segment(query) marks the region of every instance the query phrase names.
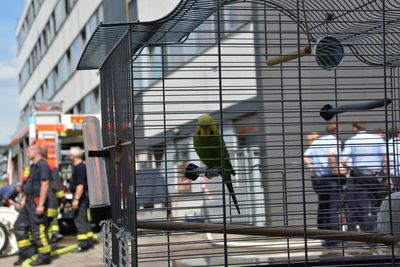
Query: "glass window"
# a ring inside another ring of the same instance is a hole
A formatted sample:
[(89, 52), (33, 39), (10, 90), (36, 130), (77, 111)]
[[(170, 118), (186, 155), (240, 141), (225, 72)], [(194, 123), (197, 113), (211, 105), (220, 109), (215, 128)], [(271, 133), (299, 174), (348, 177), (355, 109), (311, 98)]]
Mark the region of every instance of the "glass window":
[(66, 14), (69, 14), (71, 11), (75, 1), (73, 0), (64, 0), (65, 2), (64, 6), (65, 5)]
[(70, 48), (70, 72), (71, 74), (74, 70), (75, 71), (77, 65), (82, 51), (82, 46), (81, 37), (80, 39), (78, 35), (78, 38), (75, 39)]
[(66, 17), (66, 13), (65, 0), (59, 0), (55, 9), (55, 28), (56, 32), (59, 30), (64, 21)]
[(79, 102), (74, 106), (73, 111), (74, 114), (84, 113), (82, 109), (82, 101)]
[(227, 34), (231, 33), (239, 28), (246, 23), (251, 20), (251, 13), (252, 15), (251, 7), (246, 3), (237, 3), (239, 4), (229, 5), (227, 6), (223, 13), (224, 26), (225, 34)]
[(96, 87), (93, 91), (94, 96), (95, 100), (95, 104), (96, 106), (100, 106), (100, 92), (99, 87)]
[(29, 64), (27, 63), (26, 62), (20, 74), (20, 83), (21, 87), (25, 84), (29, 77)]
[(38, 12), (39, 10), (39, 5), (38, 0), (33, 0), (32, 2), (32, 6), (34, 11), (35, 16)]
[(57, 68), (54, 68), (54, 70), (50, 72), (50, 73), (47, 79), (48, 91), (48, 97), (51, 98), (54, 96), (56, 90), (55, 83), (56, 72)]
[(86, 26), (87, 32), (86, 32), (89, 37), (93, 34), (96, 29), (97, 25), (97, 23), (96, 12), (90, 19), (87, 25)]
[(56, 78), (56, 89), (57, 91), (60, 87), (66, 80), (68, 78), (67, 59), (66, 55), (64, 55), (61, 59), (58, 64), (58, 74)]
[(46, 79), (43, 84), (42, 86), (43, 90), (43, 100), (47, 100), (49, 99), (48, 88), (48, 84), (47, 79)]
[(97, 24), (98, 24), (103, 21), (103, 7), (101, 4), (97, 11)]
[(49, 44), (53, 38), (54, 38), (56, 30), (55, 27), (56, 20), (55, 19), (55, 13), (53, 12), (49, 21)]
[(48, 44), (47, 37), (46, 28), (42, 33), (42, 39), (41, 37), (42, 43), (43, 55), (45, 52)]
[(43, 93), (42, 88), (41, 86), (37, 92), (36, 93), (35, 98), (38, 102), (39, 101), (43, 100)]
[(83, 101), (82, 110), (80, 110), (84, 113), (92, 113), (96, 108), (96, 101), (95, 96), (93, 90), (92, 92), (88, 94), (83, 98), (82, 103)]
[(31, 25), (32, 21), (33, 23), (34, 17), (34, 11), (32, 3), (28, 10), (28, 14), (27, 19), (28, 25)]
[(85, 44), (86, 42), (87, 35), (86, 34), (86, 28), (87, 27), (83, 28), (80, 35), (82, 43)]
[(150, 75), (151, 78), (154, 79), (160, 78), (162, 74), (162, 60), (161, 47), (151, 47), (149, 48), (150, 54), (150, 61), (151, 63), (149, 67)]
[(67, 72), (67, 77), (68, 77), (74, 72), (74, 68), (71, 60), (71, 51), (69, 48), (66, 52), (65, 58), (66, 56)]
[(23, 43), (24, 37), (22, 28), (17, 36), (18, 48), (22, 48), (21, 47)]

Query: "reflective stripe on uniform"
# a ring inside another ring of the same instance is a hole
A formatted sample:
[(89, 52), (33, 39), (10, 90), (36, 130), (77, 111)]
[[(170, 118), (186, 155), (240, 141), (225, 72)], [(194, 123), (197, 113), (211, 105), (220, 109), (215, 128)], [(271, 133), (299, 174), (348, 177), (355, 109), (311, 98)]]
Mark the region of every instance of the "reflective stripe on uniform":
[(51, 231), (54, 232), (59, 232), (60, 230), (60, 228), (58, 224), (52, 224), (51, 227)]
[(49, 245), (45, 245), (47, 246), (40, 247), (38, 248), (38, 252), (39, 254), (43, 254), (50, 253), (51, 251), (51, 246)]
[(23, 239), (25, 240), (21, 240), (17, 241), (17, 245), (19, 249), (20, 248), (31, 246), (31, 241), (28, 239)]
[[(39, 237), (41, 242), (43, 246), (44, 249), (46, 247), (49, 246), (48, 242), (46, 237), (45, 228), (44, 224), (40, 224), (39, 227)], [(44, 251), (43, 253), (45, 253)]]
[(65, 196), (64, 191), (62, 190), (60, 190), (55, 193), (56, 198), (61, 198)]
[(88, 208), (87, 211), (87, 221), (90, 222), (92, 221), (90, 208)]
[(80, 241), (80, 240), (84, 240), (88, 239), (88, 235), (86, 234), (78, 234), (77, 236), (77, 240)]
[(87, 232), (86, 234), (88, 238), (93, 238), (94, 234), (91, 230), (90, 232)]
[(52, 208), (48, 208), (47, 212), (47, 216), (53, 218), (57, 217), (58, 216), (58, 212), (57, 209)]

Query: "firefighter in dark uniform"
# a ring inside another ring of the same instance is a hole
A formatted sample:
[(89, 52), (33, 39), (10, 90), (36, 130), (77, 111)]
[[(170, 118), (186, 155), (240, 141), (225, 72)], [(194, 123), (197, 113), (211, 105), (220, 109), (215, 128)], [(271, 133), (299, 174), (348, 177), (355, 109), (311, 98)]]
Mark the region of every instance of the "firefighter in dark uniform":
[[(48, 193), (50, 186), (50, 169), (46, 161), (42, 159), (40, 146), (33, 145), (28, 148), (27, 152), (29, 159), (32, 163), (28, 180), (24, 186), (24, 192), (26, 196), (26, 200), (16, 221), (14, 227), (14, 232), (16, 237), (19, 250), (19, 258), (13, 265), (20, 265), (26, 259), (32, 257), (37, 251), (38, 257), (32, 264), (32, 266), (47, 264), (51, 264), (50, 254), (51, 248), (48, 233), (48, 220), (47, 216), (48, 200)], [(32, 234), (34, 240), (31, 243), (30, 234)]]
[(378, 177), (382, 171), (383, 166), (386, 166), (386, 148), (384, 140), (378, 135), (365, 132), (366, 124), (362, 121), (357, 121), (353, 123), (353, 131), (357, 133), (346, 141), (344, 149), (342, 153), (342, 161), (343, 165), (351, 170), (351, 178), (347, 180), (344, 198), (346, 205), (346, 215), (349, 225), (350, 230), (356, 230), (357, 223), (363, 232), (376, 232), (376, 215), (383, 197), (378, 196), (381, 190), (381, 184), (378, 179)]
[(50, 225), (51, 239), (53, 243), (60, 241), (63, 237), (62, 233), (60, 235), (60, 230), (57, 218), (58, 216), (58, 207), (62, 208), (64, 206), (65, 202), (65, 196), (64, 191), (59, 173), (57, 168), (53, 168), (51, 171), (51, 185), (50, 185), (55, 197), (52, 202), (52, 207), (55, 212), (51, 212), (51, 214), (47, 213), (52, 219), (50, 223)]
[[(57, 166), (49, 166), (51, 170), (50, 188), (49, 195), (48, 194), (49, 200), (49, 205), (47, 215), (49, 219), (50, 223), (49, 228), (49, 235), (53, 243), (60, 241), (63, 237), (63, 235), (59, 233), (60, 231), (57, 218), (58, 216), (58, 207), (62, 208), (65, 202), (65, 196), (60, 176), (59, 175)], [(42, 157), (47, 160), (48, 156), (48, 148), (42, 148)]]
[(88, 192), (88, 188), (86, 170), (86, 166), (83, 160), (83, 150), (79, 147), (71, 147), (70, 152), (70, 158), (72, 162), (73, 167), (70, 188), (73, 195), (72, 209), (74, 210), (74, 220), (77, 230), (77, 239), (79, 243), (79, 247), (75, 250), (80, 253), (89, 249), (93, 246), (95, 242), (93, 233), (90, 225), (88, 219), (88, 211), (89, 205)]

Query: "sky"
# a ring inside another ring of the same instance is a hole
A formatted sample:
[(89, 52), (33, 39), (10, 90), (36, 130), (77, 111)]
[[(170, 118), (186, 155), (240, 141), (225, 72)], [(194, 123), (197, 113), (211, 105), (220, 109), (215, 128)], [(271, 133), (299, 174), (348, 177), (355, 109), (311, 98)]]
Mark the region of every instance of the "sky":
[(0, 0), (0, 144), (8, 144), (12, 135), (16, 132), (19, 119), (18, 98), (18, 73), (16, 63), (17, 46), (15, 33), (18, 20), (21, 14), (25, 0)]

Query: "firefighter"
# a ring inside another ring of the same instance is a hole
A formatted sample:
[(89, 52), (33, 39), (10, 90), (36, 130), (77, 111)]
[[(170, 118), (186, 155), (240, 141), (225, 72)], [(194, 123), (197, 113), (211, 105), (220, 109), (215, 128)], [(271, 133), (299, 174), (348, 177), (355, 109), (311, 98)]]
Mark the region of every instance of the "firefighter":
[[(16, 221), (14, 227), (14, 232), (16, 237), (19, 250), (19, 258), (13, 265), (21, 265), (24, 260), (33, 256), (37, 250), (39, 256), (32, 262), (32, 266), (47, 264), (51, 263), (50, 253), (51, 249), (48, 233), (48, 225), (49, 225), (47, 216), (48, 200), (48, 194), (50, 179), (50, 169), (47, 163), (42, 157), (40, 147), (36, 145), (32, 145), (28, 148), (27, 152), (29, 159), (33, 163), (31, 166), (28, 180), (24, 186), (24, 192), (26, 196), (26, 200)], [(30, 232), (33, 237), (33, 243), (30, 237)]]
[(73, 195), (72, 208), (74, 211), (74, 220), (77, 230), (77, 238), (79, 245), (75, 252), (81, 252), (86, 251), (91, 248), (95, 244), (94, 235), (88, 220), (88, 210), (89, 206), (88, 191), (87, 179), (86, 170), (86, 166), (83, 160), (83, 150), (79, 147), (70, 147), (70, 158), (72, 162), (73, 167), (70, 188)]
[[(48, 195), (49, 199), (49, 205), (47, 215), (49, 219), (50, 223), (49, 228), (49, 233), (52, 243), (55, 243), (59, 241), (63, 238), (63, 235), (59, 233), (60, 230), (57, 218), (58, 216), (58, 207), (62, 208), (65, 202), (65, 196), (60, 176), (59, 175), (57, 167), (51, 168), (50, 190)], [(44, 147), (42, 149), (42, 157), (47, 160), (48, 156), (48, 149)]]

